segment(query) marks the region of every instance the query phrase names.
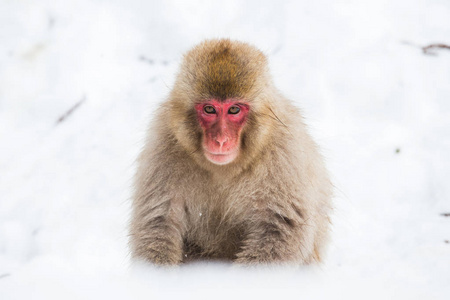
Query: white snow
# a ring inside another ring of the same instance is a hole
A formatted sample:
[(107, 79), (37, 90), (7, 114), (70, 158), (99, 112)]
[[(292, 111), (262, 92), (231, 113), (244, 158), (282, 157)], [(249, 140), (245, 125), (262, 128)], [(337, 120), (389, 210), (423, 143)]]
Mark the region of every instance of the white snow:
[[(64, 1), (0, 0), (0, 299), (176, 298), (199, 299), (257, 298), (330, 299), (450, 299), (450, 218), (440, 214), (450, 212), (450, 50), (437, 48), (436, 55), (423, 55), (421, 47), (433, 43), (450, 43), (450, 2), (446, 0), (298, 1), (206, 1), (68, 0)], [(332, 240), (325, 262), (320, 266), (272, 269), (263, 268), (243, 269), (228, 264), (198, 263), (168, 270), (130, 264), (127, 246), (127, 232), (134, 161), (142, 145), (147, 125), (159, 103), (167, 96), (183, 53), (203, 38), (228, 37), (253, 43), (269, 56), (273, 77), (280, 90), (302, 108), (313, 135), (322, 148), (336, 187)], [(62, 121), (57, 120), (78, 103), (78, 107)]]

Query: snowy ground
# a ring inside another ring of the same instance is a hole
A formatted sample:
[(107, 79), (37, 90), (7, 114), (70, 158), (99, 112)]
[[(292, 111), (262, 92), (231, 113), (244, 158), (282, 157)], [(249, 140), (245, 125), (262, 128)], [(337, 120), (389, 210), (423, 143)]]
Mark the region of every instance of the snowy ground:
[[(300, 1), (197, 1), (77, 0), (67, 1), (0, 0), (0, 299), (170, 298), (207, 299), (249, 298), (340, 299), (450, 299), (450, 218), (442, 215), (450, 212), (450, 50), (435, 50), (436, 55), (424, 55), (419, 47), (438, 42), (450, 44), (450, 2), (446, 0)], [(146, 266), (130, 267), (127, 245), (127, 228), (134, 160), (142, 144), (146, 126), (157, 104), (169, 93), (182, 53), (201, 40), (212, 37), (230, 37), (254, 43), (269, 56), (274, 79), (280, 89), (303, 109), (312, 133), (321, 146), (337, 188), (333, 221), (333, 237), (325, 263), (317, 267), (269, 270), (262, 268), (242, 270), (227, 264), (194, 264), (171, 270), (156, 269)]]

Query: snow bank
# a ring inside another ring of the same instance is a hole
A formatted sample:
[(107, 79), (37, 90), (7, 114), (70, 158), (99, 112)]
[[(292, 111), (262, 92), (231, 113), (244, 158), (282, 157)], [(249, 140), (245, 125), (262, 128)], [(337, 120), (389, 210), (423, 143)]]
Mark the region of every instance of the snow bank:
[[(0, 200), (0, 294), (2, 299), (97, 298), (161, 297), (190, 299), (244, 297), (277, 298), (290, 297), (301, 298), (446, 299), (450, 293), (450, 218), (440, 215), (450, 211), (450, 50), (437, 50), (435, 55), (424, 55), (419, 47), (435, 42), (450, 43), (450, 3), (443, 1), (307, 1), (229, 1), (225, 2), (181, 1), (6, 1), (0, 3)], [(279, 88), (303, 109), (312, 133), (322, 147), (336, 186), (333, 239), (324, 265), (297, 269), (238, 269), (228, 264), (199, 263), (170, 270), (162, 270), (147, 266), (130, 266), (127, 245), (127, 228), (134, 160), (142, 144), (147, 124), (158, 104), (169, 93), (182, 53), (201, 40), (213, 37), (229, 37), (254, 43), (269, 56), (274, 79)], [(58, 122), (73, 107), (72, 112)]]

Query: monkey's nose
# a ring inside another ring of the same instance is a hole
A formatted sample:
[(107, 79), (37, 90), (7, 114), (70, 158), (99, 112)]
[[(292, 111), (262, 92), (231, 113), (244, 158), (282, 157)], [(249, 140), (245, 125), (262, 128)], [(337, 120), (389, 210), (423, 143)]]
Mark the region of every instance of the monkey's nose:
[(219, 136), (215, 138), (216, 142), (219, 146), (221, 150), (222, 150), (222, 149), (228, 141), (228, 138), (225, 136)]

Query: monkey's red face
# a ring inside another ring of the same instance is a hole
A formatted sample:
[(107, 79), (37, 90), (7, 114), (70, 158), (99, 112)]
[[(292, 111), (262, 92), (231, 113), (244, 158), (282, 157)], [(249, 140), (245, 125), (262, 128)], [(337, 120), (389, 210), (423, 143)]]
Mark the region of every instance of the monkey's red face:
[(231, 162), (238, 156), (240, 148), (240, 137), (242, 129), (247, 119), (249, 109), (249, 105), (241, 101), (229, 100), (222, 102), (215, 99), (196, 104), (195, 107), (200, 125), (203, 130), (203, 148), (206, 158), (213, 163), (220, 165), (227, 164)]

